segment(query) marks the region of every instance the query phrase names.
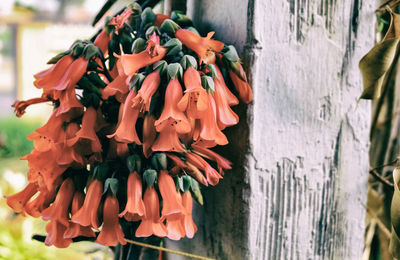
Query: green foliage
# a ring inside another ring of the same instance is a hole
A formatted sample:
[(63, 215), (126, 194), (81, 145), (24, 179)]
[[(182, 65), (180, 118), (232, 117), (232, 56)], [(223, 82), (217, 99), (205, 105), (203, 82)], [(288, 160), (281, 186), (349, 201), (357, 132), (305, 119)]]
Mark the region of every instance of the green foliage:
[(36, 120), (32, 120), (22, 119), (11, 117), (7, 117), (9, 118), (0, 119), (0, 157), (11, 157), (22, 156), (29, 153), (33, 149), (33, 145), (31, 141), (27, 140), (26, 135), (32, 133), (36, 128), (40, 127), (40, 122)]

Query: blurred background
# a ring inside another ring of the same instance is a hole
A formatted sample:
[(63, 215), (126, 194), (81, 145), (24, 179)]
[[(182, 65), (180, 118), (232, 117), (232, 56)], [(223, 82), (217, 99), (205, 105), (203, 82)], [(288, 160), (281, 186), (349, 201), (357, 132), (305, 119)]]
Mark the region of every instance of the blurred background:
[[(0, 181), (0, 259), (14, 260), (28, 259), (109, 259), (111, 256), (107, 248), (93, 243), (75, 243), (67, 249), (58, 249), (54, 247), (47, 248), (44, 244), (31, 239), (32, 234), (45, 234), (44, 229), (46, 223), (41, 220), (14, 214), (8, 207), (3, 196), (15, 193), (23, 188), (27, 182), (26, 177), (27, 163), (18, 159), (33, 149), (31, 142), (26, 139), (26, 135), (32, 132), (46, 121), (52, 108), (49, 104), (37, 105), (29, 107), (26, 114), (21, 118), (16, 118), (11, 106), (16, 99), (27, 99), (40, 96), (40, 91), (33, 86), (33, 74), (47, 68), (46, 62), (56, 54), (67, 49), (77, 39), (88, 39), (98, 30), (90, 25), (94, 16), (106, 0), (25, 0), (21, 1), (9, 0), (0, 0)], [(111, 12), (132, 1), (120, 1)], [(102, 26), (105, 22), (99, 22), (97, 26)]]

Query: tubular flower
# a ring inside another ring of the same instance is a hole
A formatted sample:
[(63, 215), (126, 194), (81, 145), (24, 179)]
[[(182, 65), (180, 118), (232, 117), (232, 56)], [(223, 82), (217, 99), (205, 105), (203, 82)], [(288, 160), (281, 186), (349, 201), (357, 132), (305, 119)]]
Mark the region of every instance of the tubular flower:
[(25, 204), (24, 210), (25, 212), (33, 217), (37, 217), (36, 218), (41, 216), (41, 212), (50, 205), (50, 204), (54, 199), (55, 195), (55, 191), (48, 191), (45, 187), (41, 187), (40, 189), (39, 187), (39, 194), (35, 199), (30, 201)]
[(182, 143), (180, 141), (178, 135), (176, 131), (173, 127), (167, 126), (160, 133), (158, 137), (154, 143), (152, 147), (153, 152), (154, 151), (167, 151), (180, 152), (184, 152)]
[(132, 90), (126, 99), (124, 104), (121, 104), (123, 107), (121, 119), (118, 124), (117, 128), (114, 134), (108, 136), (108, 138), (114, 138), (117, 142), (130, 143), (134, 142), (140, 146), (141, 142), (138, 137), (136, 131), (135, 125), (140, 112), (139, 109), (131, 107), (131, 103), (132, 99), (136, 96), (136, 91)]
[(232, 106), (239, 104), (239, 100), (237, 98), (229, 89), (226, 85), (223, 75), (220, 70), (218, 66), (214, 64), (217, 73), (217, 77), (214, 80), (215, 84), (219, 84), (221, 90), (222, 96), (225, 96), (229, 105)]
[(60, 115), (68, 112), (72, 109), (78, 109), (83, 112), (83, 106), (81, 102), (77, 99), (75, 89), (76, 88), (72, 87), (67, 89), (63, 91), (60, 97), (60, 106), (58, 110), (56, 115), (58, 116)]
[(159, 45), (159, 37), (155, 35), (155, 38), (150, 38), (148, 42), (150, 48), (142, 51), (142, 52), (135, 54), (127, 54), (120, 57), (121, 62), (125, 75), (131, 76), (135, 73), (140, 69), (161, 60), (166, 54), (166, 49)]
[(104, 205), (103, 215), (103, 219), (104, 223), (100, 232), (97, 238), (96, 242), (106, 246), (114, 246), (119, 243), (125, 246), (126, 242), (124, 238), (124, 233), (123, 233), (118, 219), (119, 205), (117, 198), (114, 196), (107, 196)]
[(70, 55), (66, 55), (63, 57), (55, 64), (50, 68), (40, 72), (34, 75), (34, 78), (37, 80), (33, 83), (36, 87), (37, 82), (41, 80), (41, 79), (45, 79), (43, 83), (51, 79), (61, 79), (66, 70), (72, 63), (75, 59)]
[[(87, 61), (84, 57), (80, 57), (75, 60), (69, 65), (65, 71), (56, 71), (60, 73), (56, 75), (55, 71), (52, 73), (50, 73), (44, 77), (36, 80), (33, 84), (38, 88), (50, 89), (59, 91), (64, 90), (70, 87), (74, 87), (79, 80), (81, 79), (85, 72), (88, 64), (88, 59)], [(61, 78), (59, 74), (63, 75)]]
[(122, 28), (127, 22), (127, 21), (130, 17), (133, 12), (132, 10), (128, 9), (126, 9), (120, 14), (115, 17), (111, 18), (111, 19), (108, 24), (109, 25), (115, 26), (115, 31), (118, 32), (118, 30)]
[(132, 100), (132, 107), (141, 109), (139, 110), (141, 111), (149, 111), (150, 109), (150, 105), (151, 99), (154, 94), (158, 88), (160, 83), (160, 72), (157, 70), (148, 75), (143, 82), (141, 87), (137, 94)]
[[(85, 227), (80, 225), (76, 223), (70, 222), (69, 225), (64, 233), (63, 237), (66, 238), (74, 238), (79, 236), (90, 237), (95, 237), (95, 234), (92, 229), (88, 226)], [(84, 202), (85, 197), (83, 193), (79, 191), (76, 191), (74, 195), (72, 201), (71, 207), (71, 211), (72, 215), (76, 213), (82, 206)]]
[(146, 208), (146, 212), (135, 234), (136, 237), (148, 237), (152, 235), (155, 235), (159, 237), (164, 237), (168, 234), (166, 228), (162, 222), (160, 218), (159, 211), (159, 201), (157, 193), (153, 187), (148, 187), (144, 195), (144, 203)]
[(27, 107), (33, 104), (37, 104), (47, 102), (50, 100), (46, 97), (41, 97), (39, 98), (34, 98), (24, 101), (18, 101), (18, 100), (13, 103), (12, 107), (14, 107), (14, 112), (16, 112), (16, 116), (19, 117), (20, 117), (24, 114)]
[(198, 71), (191, 67), (189, 67), (184, 74), (185, 93), (177, 105), (178, 109), (182, 111), (187, 111), (187, 116), (194, 118), (200, 118), (202, 114), (206, 111), (209, 105), (208, 102), (208, 96), (206, 90), (202, 87), (201, 82), (200, 75)]
[[(236, 90), (239, 94), (240, 99), (247, 104), (251, 102), (252, 100), (252, 91), (250, 86), (246, 78), (246, 81), (244, 81), (237, 76), (234, 72), (230, 70), (229, 73)], [(243, 68), (239, 62), (239, 65), (238, 65), (241, 72), (241, 75), (245, 75)]]
[(231, 169), (231, 162), (225, 158), (221, 156), (209, 149), (202, 147), (198, 145), (193, 144), (192, 146), (194, 153), (195, 153), (203, 157), (209, 158), (217, 163), (219, 171), (222, 175), (223, 171), (224, 170)]
[(127, 187), (127, 201), (125, 209), (122, 213), (119, 214), (119, 217), (123, 217), (123, 215), (126, 219), (128, 213), (132, 215), (137, 215), (139, 218), (144, 216), (145, 212), (145, 207), (142, 198), (142, 183), (140, 177), (136, 171), (130, 173), (128, 178)]
[(94, 44), (98, 47), (99, 47), (102, 52), (104, 56), (108, 53), (108, 45), (111, 39), (110, 35), (105, 28), (97, 35), (97, 36), (94, 42)]
[(186, 29), (178, 29), (175, 33), (176, 38), (177, 38), (187, 47), (192, 50), (198, 55), (199, 59), (199, 65), (205, 60), (211, 60), (207, 63), (215, 63), (215, 56), (214, 52), (221, 52), (224, 47), (224, 45), (221, 41), (211, 40), (211, 38), (214, 34), (214, 32), (209, 32), (206, 37), (202, 37), (191, 31)]
[(46, 231), (48, 234), (46, 237), (45, 242), (45, 246), (49, 246), (53, 245), (58, 248), (65, 248), (69, 246), (72, 242), (72, 239), (67, 239), (63, 237), (63, 233), (64, 234), (66, 230), (66, 226), (65, 226), (57, 221), (53, 220), (46, 225)]
[(156, 120), (155, 119), (153, 115), (149, 114), (148, 114), (144, 116), (143, 129), (143, 153), (146, 158), (149, 158), (152, 152), (151, 148), (156, 138), (156, 129), (154, 125)]
[[(166, 226), (168, 234), (167, 235), (168, 238), (174, 240), (178, 240), (184, 237), (185, 235), (185, 229), (183, 224), (184, 222), (185, 213), (186, 213), (182, 206), (182, 213), (175, 214), (169, 215), (166, 216)], [(177, 201), (182, 205), (182, 201), (182, 197), (180, 192), (176, 192)]]
[(160, 14), (156, 14), (156, 18), (154, 22), (154, 25), (158, 27), (160, 27), (164, 21), (165, 20), (170, 18), (170, 16), (162, 14), (158, 13)]
[(214, 99), (210, 93), (209, 102), (209, 106), (206, 112), (202, 115), (201, 122), (201, 130), (199, 134), (199, 139), (198, 141), (199, 145), (207, 147), (212, 147), (216, 145), (216, 144), (221, 145), (225, 145), (229, 143), (226, 137), (218, 127), (216, 120), (216, 107)]
[(65, 132), (66, 134), (64, 141), (56, 144), (58, 153), (57, 159), (57, 163), (60, 165), (76, 165), (81, 166), (85, 165), (85, 161), (83, 155), (82, 157), (82, 153), (78, 152), (75, 146), (69, 146), (66, 144), (68, 140), (74, 138), (76, 134), (79, 130), (79, 125), (76, 123), (72, 122), (67, 125)]
[(177, 192), (176, 190), (174, 181), (170, 175), (169, 175), (167, 170), (161, 170), (159, 175), (158, 182), (159, 189), (163, 200), (162, 219), (164, 219), (169, 215), (178, 214), (182, 213), (183, 209), (182, 204), (178, 201)]
[(214, 185), (218, 184), (219, 180), (223, 177), (200, 156), (196, 154), (189, 152), (185, 154), (186, 156), (187, 162), (199, 169), (203, 170), (205, 172), (207, 181), (210, 184), (214, 186)]
[(86, 140), (90, 141), (91, 149), (93, 153), (99, 152), (103, 149), (101, 149), (101, 145), (99, 139), (94, 130), (95, 125), (97, 118), (97, 113), (96, 109), (92, 107), (88, 107), (83, 116), (82, 121), (82, 125), (81, 129), (77, 132), (75, 137), (67, 141), (67, 146), (71, 146), (75, 145), (78, 141), (82, 140)]
[(71, 221), (79, 224), (82, 226), (91, 226), (97, 229), (99, 228), (99, 222), (97, 213), (100, 203), (103, 190), (103, 183), (95, 178), (89, 186), (86, 195), (83, 206), (74, 214), (72, 216)]
[(55, 200), (51, 206), (46, 209), (42, 211), (42, 218), (45, 220), (51, 220), (56, 221), (62, 224), (68, 228), (69, 223), (69, 219), (68, 217), (70, 205), (72, 200), (75, 188), (72, 179), (68, 178), (62, 184), (59, 190)]
[(158, 132), (161, 132), (166, 126), (173, 127), (178, 134), (185, 134), (190, 132), (191, 128), (190, 124), (186, 117), (184, 113), (179, 110), (177, 104), (182, 98), (182, 89), (179, 83), (179, 79), (171, 79), (166, 89), (165, 96), (165, 101), (163, 110), (161, 115), (159, 119), (155, 123), (156, 128)]
[(193, 238), (194, 235), (197, 231), (197, 227), (194, 222), (192, 216), (193, 201), (191, 193), (187, 191), (183, 193), (182, 198), (182, 202), (183, 206), (185, 209), (185, 215), (183, 220), (183, 224), (185, 229), (186, 235), (189, 238)]
[(229, 101), (229, 97), (220, 81), (216, 78), (214, 81), (215, 85), (214, 98), (216, 106), (217, 122), (219, 129), (222, 130), (226, 128), (227, 127), (232, 126), (238, 123), (239, 122), (239, 118), (236, 113), (234, 113), (230, 107)]
[(23, 190), (15, 194), (10, 196), (6, 196), (8, 206), (12, 208), (15, 212), (19, 213), (23, 211), (24, 207), (29, 200), (37, 193), (38, 189), (38, 185), (35, 183), (29, 183)]

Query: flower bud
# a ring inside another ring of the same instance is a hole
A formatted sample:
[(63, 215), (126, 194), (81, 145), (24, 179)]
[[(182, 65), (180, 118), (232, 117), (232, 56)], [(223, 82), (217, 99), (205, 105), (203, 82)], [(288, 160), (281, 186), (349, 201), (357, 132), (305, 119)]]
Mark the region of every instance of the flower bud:
[(166, 43), (165, 43), (163, 47), (167, 48), (167, 51), (166, 56), (174, 56), (178, 54), (182, 49), (182, 43), (176, 38), (172, 38)]
[(192, 25), (192, 20), (187, 16), (180, 11), (173, 11), (171, 14), (171, 19), (177, 23), (183, 26), (187, 25)]
[(146, 40), (142, 38), (137, 38), (133, 43), (132, 48), (132, 52), (134, 53), (138, 53), (144, 51), (146, 48)]
[(152, 23), (156, 18), (156, 14), (154, 13), (150, 7), (148, 7), (144, 9), (141, 14), (142, 23), (145, 24)]
[(170, 19), (166, 19), (162, 24), (160, 28), (160, 31), (167, 34), (172, 37), (175, 35), (175, 31), (181, 28), (180, 26)]
[(87, 60), (89, 60), (93, 57), (99, 54), (100, 50), (98, 47), (93, 44), (89, 44), (87, 45), (86, 45), (83, 51), (84, 58)]
[(155, 32), (156, 35), (160, 35), (160, 29), (159, 31), (158, 27), (154, 26), (151, 26), (146, 30), (145, 35), (146, 39), (149, 39), (151, 35), (152, 36)]

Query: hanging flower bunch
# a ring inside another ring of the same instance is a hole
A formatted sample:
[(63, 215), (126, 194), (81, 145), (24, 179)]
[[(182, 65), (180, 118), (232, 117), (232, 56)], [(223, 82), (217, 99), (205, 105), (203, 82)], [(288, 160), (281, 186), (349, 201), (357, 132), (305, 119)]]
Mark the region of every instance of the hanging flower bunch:
[(41, 97), (13, 103), (17, 116), (22, 116), (29, 105), (44, 102), (52, 102), (55, 108), (47, 123), (27, 137), (35, 144), (33, 151), (21, 159), (28, 161), (29, 168), (28, 175), (29, 184), (21, 192), (7, 197), (7, 203), (16, 212), (47, 220), (45, 244), (66, 248), (76, 237), (92, 237), (98, 243), (109, 246), (126, 243), (126, 223), (137, 223), (134, 237), (158, 236), (178, 240), (184, 237), (192, 238), (198, 229), (192, 219), (193, 198), (202, 204), (202, 200), (199, 183), (205, 186), (218, 184), (225, 171), (231, 169), (231, 163), (211, 149), (218, 145), (228, 145), (228, 140), (222, 130), (238, 123), (239, 118), (230, 107), (239, 103), (234, 91), (245, 104), (252, 100), (252, 93), (235, 48), (212, 39), (213, 31), (203, 38), (192, 26), (189, 18), (178, 12), (173, 12), (171, 17), (153, 13), (151, 8), (142, 9), (136, 3), (106, 21), (106, 26), (90, 41), (77, 41), (69, 49), (50, 60), (51, 67), (35, 75), (34, 85), (44, 91)]

